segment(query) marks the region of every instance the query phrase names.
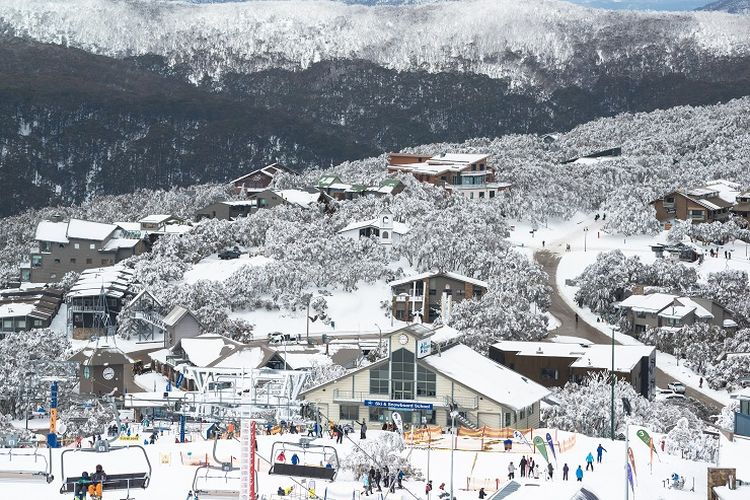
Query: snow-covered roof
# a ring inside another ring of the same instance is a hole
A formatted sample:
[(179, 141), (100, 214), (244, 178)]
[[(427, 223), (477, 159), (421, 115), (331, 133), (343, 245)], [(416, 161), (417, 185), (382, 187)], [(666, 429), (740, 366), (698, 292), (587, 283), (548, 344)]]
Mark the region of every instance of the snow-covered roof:
[(35, 305), (27, 303), (10, 303), (8, 304), (0, 304), (0, 318), (5, 318), (24, 317), (30, 315), (35, 309)]
[(142, 240), (133, 238), (112, 238), (103, 246), (101, 250), (106, 251), (115, 251), (121, 248), (133, 248)]
[(230, 184), (235, 184), (248, 178), (256, 174), (264, 174), (272, 179), (276, 173), (281, 171), (290, 172), (287, 168), (280, 164), (275, 162), (266, 166), (252, 171), (237, 178), (230, 181)]
[(548, 389), (514, 371), (495, 362), (466, 346), (461, 343), (435, 354), (422, 358), (419, 362), (427, 365), (439, 373), (453, 380), (475, 392), (498, 403), (516, 410), (521, 410), (539, 401), (550, 393)]
[(75, 362), (88, 366), (100, 366), (114, 364), (131, 364), (135, 361), (118, 347), (113, 345), (106, 345), (99, 346), (93, 345), (88, 345), (69, 358), (69, 360)]
[(687, 306), (681, 306), (673, 305), (669, 306), (658, 313), (658, 316), (665, 318), (672, 319), (681, 319), (689, 315), (695, 309)]
[(113, 267), (95, 268), (84, 270), (71, 288), (67, 295), (68, 298), (75, 297), (100, 295), (102, 288), (107, 296), (119, 298), (125, 295), (134, 280), (134, 271), (120, 266), (111, 266)]
[(114, 223), (120, 228), (126, 231), (131, 232), (136, 232), (140, 233), (141, 231), (140, 223), (134, 222), (119, 221)]
[(490, 288), (487, 282), (473, 278), (467, 277), (457, 273), (449, 272), (428, 271), (420, 274), (414, 275), (390, 282), (389, 284), (391, 287), (422, 280), (438, 276), (443, 276), (455, 280), (469, 283), (486, 288)]
[(289, 189), (287, 190), (283, 190), (275, 191), (275, 193), (286, 201), (307, 208), (317, 203), (320, 196), (320, 192), (313, 192), (313, 193), (305, 191), (293, 189)]
[(222, 201), (221, 203), (228, 206), (256, 206), (258, 203), (257, 199), (251, 199), (247, 200), (234, 200)]
[(241, 347), (217, 362), (211, 363), (210, 366), (218, 368), (228, 368), (253, 369), (262, 367), (265, 363), (268, 357), (264, 349), (260, 347)]
[(431, 157), (429, 161), (437, 162), (468, 163), (476, 163), (487, 159), (490, 156), (486, 154), (474, 154), (452, 153), (445, 153), (447, 154), (438, 155)]
[(164, 324), (169, 327), (175, 326), (179, 322), (186, 316), (192, 313), (186, 308), (180, 305), (175, 305), (167, 314), (163, 319)]
[[(369, 227), (381, 229), (383, 228), (382, 223), (382, 218), (378, 217), (369, 220), (351, 223), (339, 231), (338, 232), (339, 234), (350, 231)], [(397, 234), (403, 235), (409, 232), (410, 228), (408, 225), (403, 223), (394, 221), (392, 231)]]
[(153, 214), (145, 217), (139, 220), (138, 223), (161, 224), (173, 217), (172, 215), (168, 214)]
[(636, 294), (631, 296), (620, 302), (619, 306), (622, 308), (628, 308), (638, 312), (658, 313), (658, 312), (671, 305), (678, 296), (674, 295), (661, 293), (653, 293), (655, 294), (642, 295)]
[(40, 221), (37, 227), (35, 235), (35, 240), (40, 241), (45, 241), (57, 243), (68, 243), (68, 239), (66, 235), (68, 226), (67, 222)]
[(734, 328), (738, 326), (738, 325), (734, 320), (730, 319), (724, 319), (723, 321), (723, 325), (721, 325), (725, 328)]
[(434, 343), (438, 343), (447, 342), (457, 338), (462, 334), (457, 330), (447, 325), (443, 325), (435, 329), (434, 328), (434, 333), (430, 340)]
[[(611, 369), (612, 365), (612, 345), (600, 344), (589, 344), (542, 342), (508, 341), (502, 341), (492, 344), (494, 348), (506, 352), (515, 352), (518, 356), (541, 357), (569, 358), (573, 360), (570, 366), (582, 368)], [(615, 371), (622, 372), (630, 372), (643, 357), (651, 355), (655, 348), (651, 346), (629, 345), (615, 345)]]
[(115, 225), (77, 219), (71, 219), (68, 224), (66, 237), (71, 238), (90, 240), (101, 241), (107, 238), (112, 232), (116, 230), (118, 226)]
[(193, 230), (193, 226), (185, 224), (167, 224), (160, 227), (158, 231), (155, 231), (155, 233), (162, 234), (183, 234), (189, 232)]
[(281, 349), (276, 352), (283, 359), (285, 359), (286, 363), (290, 369), (295, 370), (308, 369), (316, 365), (329, 365), (332, 363), (330, 357), (320, 352), (311, 352), (307, 351), (301, 352), (295, 352), (293, 351), (285, 353)]
[(185, 338), (180, 341), (180, 346), (188, 360), (194, 365), (200, 367), (204, 367), (208, 366), (220, 357), (225, 356), (243, 344), (239, 343), (220, 335), (208, 333), (192, 338)]
[(148, 354), (151, 359), (160, 363), (165, 364), (167, 360), (167, 357), (171, 354), (171, 350), (168, 348), (164, 348), (148, 353)]

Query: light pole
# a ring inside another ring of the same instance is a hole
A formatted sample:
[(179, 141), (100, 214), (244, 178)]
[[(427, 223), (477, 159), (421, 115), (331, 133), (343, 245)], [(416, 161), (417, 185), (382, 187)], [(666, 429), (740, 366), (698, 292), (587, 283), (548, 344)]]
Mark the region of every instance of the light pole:
[(587, 250), (587, 234), (589, 230), (589, 228), (588, 227), (584, 227), (583, 232), (584, 230), (584, 252), (588, 251)]
[(451, 410), (450, 414), (451, 418), (451, 454), (450, 477), (450, 489), (451, 499), (449, 500), (454, 500), (454, 460), (455, 438), (455, 420), (458, 415), (455, 404), (451, 404)]
[(382, 343), (382, 330), (380, 326), (376, 323), (374, 323), (377, 328), (378, 328), (379, 332), (378, 354), (379, 356), (381, 355)]
[(611, 438), (613, 442), (615, 438), (615, 386), (616, 382), (615, 367), (615, 334), (616, 326), (612, 326), (611, 353), (612, 357), (611, 378), (612, 376), (611, 394)]

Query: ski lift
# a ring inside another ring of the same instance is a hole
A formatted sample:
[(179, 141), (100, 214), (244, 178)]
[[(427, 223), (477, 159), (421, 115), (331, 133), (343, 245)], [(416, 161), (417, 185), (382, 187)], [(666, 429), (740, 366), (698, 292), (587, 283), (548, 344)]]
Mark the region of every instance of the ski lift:
[[(65, 469), (66, 455), (70, 453), (74, 454), (110, 455), (133, 449), (137, 449), (141, 451), (145, 460), (145, 472), (120, 473), (114, 474), (107, 473), (106, 479), (102, 483), (102, 491), (127, 490), (128, 496), (131, 489), (147, 489), (152, 473), (152, 467), (145, 449), (140, 445), (111, 446), (109, 441), (100, 440), (95, 443), (94, 448), (84, 448), (66, 449), (61, 454), (61, 474), (63, 478), (63, 483), (60, 489), (61, 494), (74, 492), (75, 485), (81, 478), (80, 476), (70, 477), (65, 475)], [(130, 463), (130, 460), (121, 460), (116, 463)], [(117, 439), (118, 435), (112, 439)]]
[[(67, 449), (62, 452), (60, 457), (61, 465), (61, 475), (63, 479), (63, 483), (60, 489), (61, 494), (74, 492), (76, 483), (80, 480), (81, 476), (71, 477), (65, 476), (65, 463), (66, 455), (70, 453), (82, 455), (87, 454), (111, 455), (134, 449), (140, 450), (145, 460), (146, 471), (131, 473), (108, 474), (102, 485), (102, 491), (127, 490), (127, 498), (130, 498), (130, 490), (139, 488), (146, 489), (149, 485), (152, 472), (152, 467), (144, 446), (134, 444), (122, 445), (112, 445), (120, 436), (119, 432), (108, 440), (101, 440), (96, 441), (93, 448), (81, 448)], [(114, 400), (110, 399), (110, 404), (116, 416), (117, 429), (121, 429), (121, 421)], [(116, 463), (131, 463), (127, 460), (121, 460)]]
[(52, 472), (52, 449), (47, 447), (47, 453), (41, 452), (37, 443), (23, 442), (15, 435), (0, 436), (0, 478), (40, 479), (44, 479), (47, 483), (51, 483), (54, 479)]
[(218, 439), (214, 439), (213, 450), (213, 455), (214, 461), (220, 464), (219, 466), (207, 464), (199, 466), (195, 472), (192, 485), (192, 491), (199, 498), (204, 499), (235, 499), (240, 496), (239, 486), (241, 479), (240, 467), (234, 465), (234, 460), (230, 456), (230, 461), (226, 462), (218, 459), (216, 451)]
[[(286, 442), (274, 442), (271, 451), (271, 463), (270, 474), (334, 481), (339, 468), (339, 459), (335, 447), (326, 445), (313, 445), (309, 439), (301, 438), (298, 443)], [(295, 455), (297, 460), (292, 460)]]

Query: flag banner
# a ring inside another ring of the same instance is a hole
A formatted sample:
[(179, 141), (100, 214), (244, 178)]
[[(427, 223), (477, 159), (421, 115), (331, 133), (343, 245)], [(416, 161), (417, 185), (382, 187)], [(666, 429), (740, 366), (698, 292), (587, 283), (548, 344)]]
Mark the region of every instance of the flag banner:
[(553, 456), (555, 463), (557, 463), (555, 450), (554, 445), (551, 434), (550, 433), (546, 433), (546, 441), (549, 446)]
[[(638, 438), (646, 445), (653, 449), (652, 443), (652, 439), (648, 432), (647, 431), (643, 429), (639, 429), (636, 434), (637, 434)], [(654, 449), (654, 452), (658, 454)]]
[(544, 441), (540, 436), (536, 436), (533, 441), (539, 451), (545, 460), (549, 463), (548, 455), (547, 454), (546, 445)]
[(650, 438), (649, 443), (650, 452), (649, 461), (650, 466), (652, 466), (653, 462), (653, 457), (654, 449), (653, 442), (653, 438)]
[(628, 463), (627, 466), (627, 475), (629, 484), (632, 492), (634, 493), (634, 485), (632, 469), (630, 463)]
[(637, 471), (635, 461), (634, 454), (631, 447), (628, 447), (628, 456), (629, 462), (632, 467), (633, 474), (636, 480), (637, 480)]
[(533, 451), (533, 447), (521, 432), (517, 430), (516, 429), (513, 433), (513, 435), (514, 439), (518, 440), (524, 443), (530, 447)]

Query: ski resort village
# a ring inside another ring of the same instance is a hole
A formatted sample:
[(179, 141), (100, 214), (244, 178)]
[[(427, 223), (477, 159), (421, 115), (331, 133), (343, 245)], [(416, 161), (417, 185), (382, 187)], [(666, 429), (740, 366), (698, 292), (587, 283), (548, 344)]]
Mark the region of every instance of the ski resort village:
[(562, 0), (0, 0), (0, 500), (608, 500), (750, 500), (750, 33), (750, 6), (746, 1)]

